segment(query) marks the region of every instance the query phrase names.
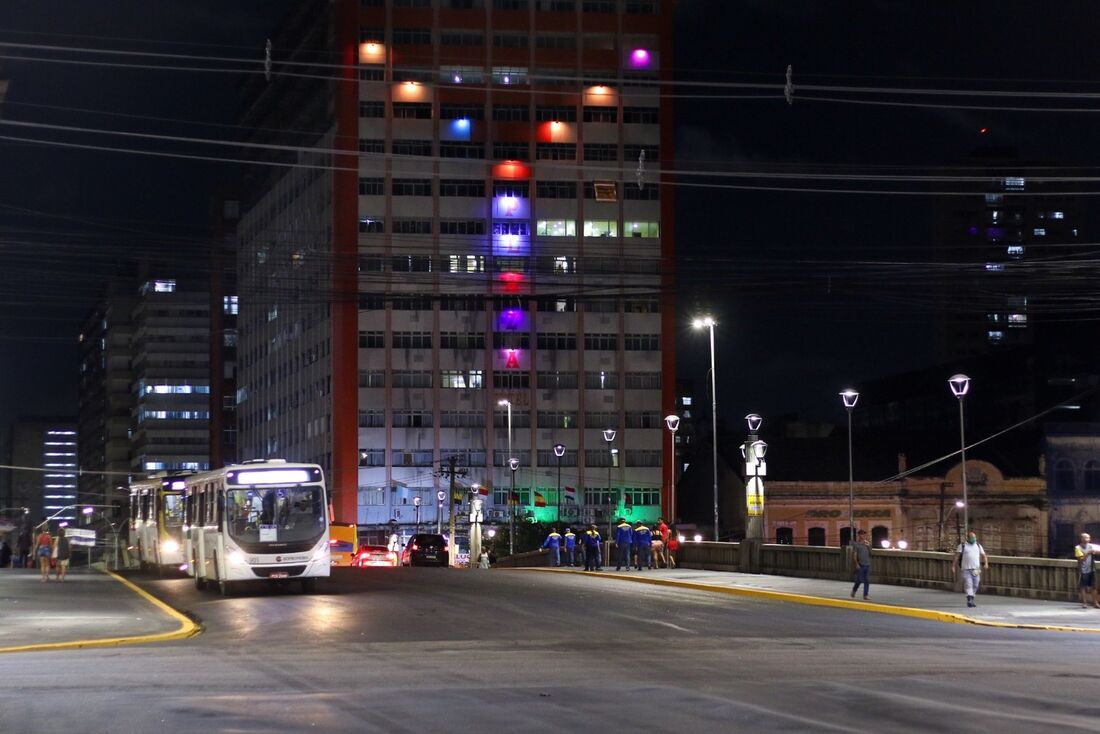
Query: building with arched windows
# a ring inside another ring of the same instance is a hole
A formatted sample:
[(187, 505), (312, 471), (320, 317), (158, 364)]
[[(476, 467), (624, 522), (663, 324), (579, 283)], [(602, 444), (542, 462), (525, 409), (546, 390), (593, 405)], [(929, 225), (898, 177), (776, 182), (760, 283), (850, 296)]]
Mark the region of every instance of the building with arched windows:
[(1051, 517), (1050, 521), (1051, 555), (1064, 555), (1070, 552), (1082, 532), (1088, 532), (1095, 538), (1100, 537), (1100, 423), (1059, 423), (1046, 425), (1046, 443), (1045, 460), (1050, 482)]

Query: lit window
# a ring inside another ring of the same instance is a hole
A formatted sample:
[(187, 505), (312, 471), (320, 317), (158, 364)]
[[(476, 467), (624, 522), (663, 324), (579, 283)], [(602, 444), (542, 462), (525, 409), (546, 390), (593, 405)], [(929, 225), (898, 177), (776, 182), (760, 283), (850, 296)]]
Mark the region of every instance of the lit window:
[(985, 265), (985, 270), (993, 272), (999, 272), (1004, 270), (1004, 265), (1001, 263), (997, 263), (987, 262)]
[(561, 237), (565, 236), (576, 237), (576, 224), (575, 220), (538, 220), (536, 230), (537, 236)]
[(1008, 316), (1008, 322), (1011, 327), (1015, 327), (1017, 328), (1026, 326), (1028, 319), (1027, 314), (1017, 313), (1010, 313)]
[(1011, 256), (1018, 257), (1023, 256), (1025, 247), (1021, 245), (1009, 245), (1007, 248), (1007, 254)]
[(1036, 228), (1032, 230), (1034, 236), (1045, 236), (1046, 232), (1045, 228)]
[(989, 330), (988, 333), (988, 340), (992, 343), (998, 343), (1004, 340), (1004, 332), (999, 330)]
[(1064, 219), (1064, 211), (1053, 211), (1049, 213), (1051, 219)]
[(223, 296), (223, 312), (227, 315), (237, 315), (239, 312), (239, 297), (234, 295), (235, 296)]
[(583, 232), (585, 237), (616, 237), (618, 234), (618, 223), (614, 221), (585, 220)]
[(659, 224), (655, 221), (628, 221), (624, 223), (624, 236), (631, 237), (654, 238), (659, 236)]
[(493, 67), (492, 72), (493, 83), (505, 85), (522, 85), (527, 83), (527, 67), (514, 67), (503, 66), (499, 67)]
[(1005, 190), (1022, 190), (1025, 188), (1026, 180), (1022, 177), (1006, 177), (1003, 182)]

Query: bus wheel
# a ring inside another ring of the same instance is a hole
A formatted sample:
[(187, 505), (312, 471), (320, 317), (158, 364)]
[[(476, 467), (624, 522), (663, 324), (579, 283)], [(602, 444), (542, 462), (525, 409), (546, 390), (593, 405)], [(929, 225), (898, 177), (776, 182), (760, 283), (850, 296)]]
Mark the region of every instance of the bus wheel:
[(223, 597), (227, 597), (231, 595), (235, 587), (230, 581), (224, 580), (219, 580), (218, 585), (219, 591)]
[(317, 582), (316, 578), (306, 578), (301, 580), (302, 593), (309, 594), (316, 593), (317, 589)]

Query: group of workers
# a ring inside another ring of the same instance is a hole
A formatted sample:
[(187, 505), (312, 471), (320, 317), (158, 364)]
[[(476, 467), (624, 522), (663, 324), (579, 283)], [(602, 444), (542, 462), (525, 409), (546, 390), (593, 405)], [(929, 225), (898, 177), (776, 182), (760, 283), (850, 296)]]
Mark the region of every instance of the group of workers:
[[(623, 518), (619, 518), (614, 534), (616, 570), (635, 568), (639, 570), (664, 567), (674, 568), (676, 563), (675, 556), (679, 544), (676, 535), (666, 522), (660, 517), (652, 530), (645, 522), (637, 521), (633, 526)], [(602, 571), (603, 562), (601, 550), (604, 542), (595, 524), (591, 524), (579, 537), (568, 527), (564, 534), (559, 534), (556, 527), (552, 528), (541, 548), (549, 549), (549, 559), (552, 566), (579, 566), (583, 562), (585, 571)]]

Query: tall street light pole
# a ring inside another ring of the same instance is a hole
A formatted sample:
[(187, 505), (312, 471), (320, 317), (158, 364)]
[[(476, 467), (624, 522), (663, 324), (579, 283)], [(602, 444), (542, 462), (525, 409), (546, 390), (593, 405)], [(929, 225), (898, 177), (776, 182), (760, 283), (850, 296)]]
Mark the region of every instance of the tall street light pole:
[(608, 536), (605, 545), (607, 553), (607, 558), (606, 562), (609, 566), (611, 561), (610, 550), (610, 544), (612, 521), (612, 512), (611, 508), (614, 506), (612, 490), (612, 466), (614, 462), (614, 450), (611, 445), (616, 436), (616, 429), (608, 428), (603, 431), (603, 437), (608, 447), (609, 452), (608, 457)]
[(968, 512), (969, 508), (965, 450), (966, 446), (965, 435), (964, 406), (964, 398), (968, 392), (970, 384), (970, 378), (962, 373), (951, 376), (948, 381), (951, 391), (958, 399), (960, 419), (960, 437), (962, 468), (961, 466), (963, 495), (963, 528), (969, 532)]
[(514, 543), (516, 508), (518, 501), (515, 488), (515, 477), (520, 463), (517, 458), (513, 457), (509, 459), (509, 467), (511, 471), (511, 484), (510, 497), (511, 511), (509, 521), (509, 554), (514, 555)]
[(560, 525), (561, 519), (560, 515), (561, 507), (561, 477), (562, 459), (566, 449), (563, 444), (558, 443), (553, 446), (554, 453), (557, 458), (558, 467), (557, 486), (557, 501), (556, 520)]
[(854, 512), (854, 490), (853, 467), (852, 432), (852, 412), (858, 401), (859, 393), (851, 389), (846, 389), (840, 393), (845, 408), (847, 413), (848, 445), (849, 487), (849, 545), (855, 540)]
[(716, 324), (715, 319), (709, 316), (694, 319), (693, 325), (696, 329), (705, 328), (709, 330), (711, 374), (712, 420), (712, 450), (713, 492), (713, 508), (714, 540), (719, 541), (719, 514), (718, 491), (718, 464), (716, 390), (715, 353), (715, 345), (714, 328)]
[(676, 524), (676, 502), (675, 475), (677, 467), (675, 436), (680, 423), (680, 417), (674, 414), (670, 414), (665, 417), (666, 426), (670, 432), (670, 490), (669, 511), (670, 523)]
[[(512, 456), (512, 404), (510, 400), (504, 399), (500, 399), (497, 405), (507, 407), (507, 447), (509, 459), (509, 463), (512, 473), (511, 477), (512, 481), (511, 492), (509, 496), (509, 506), (511, 507), (510, 518), (509, 549), (509, 555), (514, 555), (514, 520), (515, 512), (514, 508), (515, 478), (515, 472), (518, 467), (518, 462)], [(511, 465), (515, 460), (516, 466)]]

